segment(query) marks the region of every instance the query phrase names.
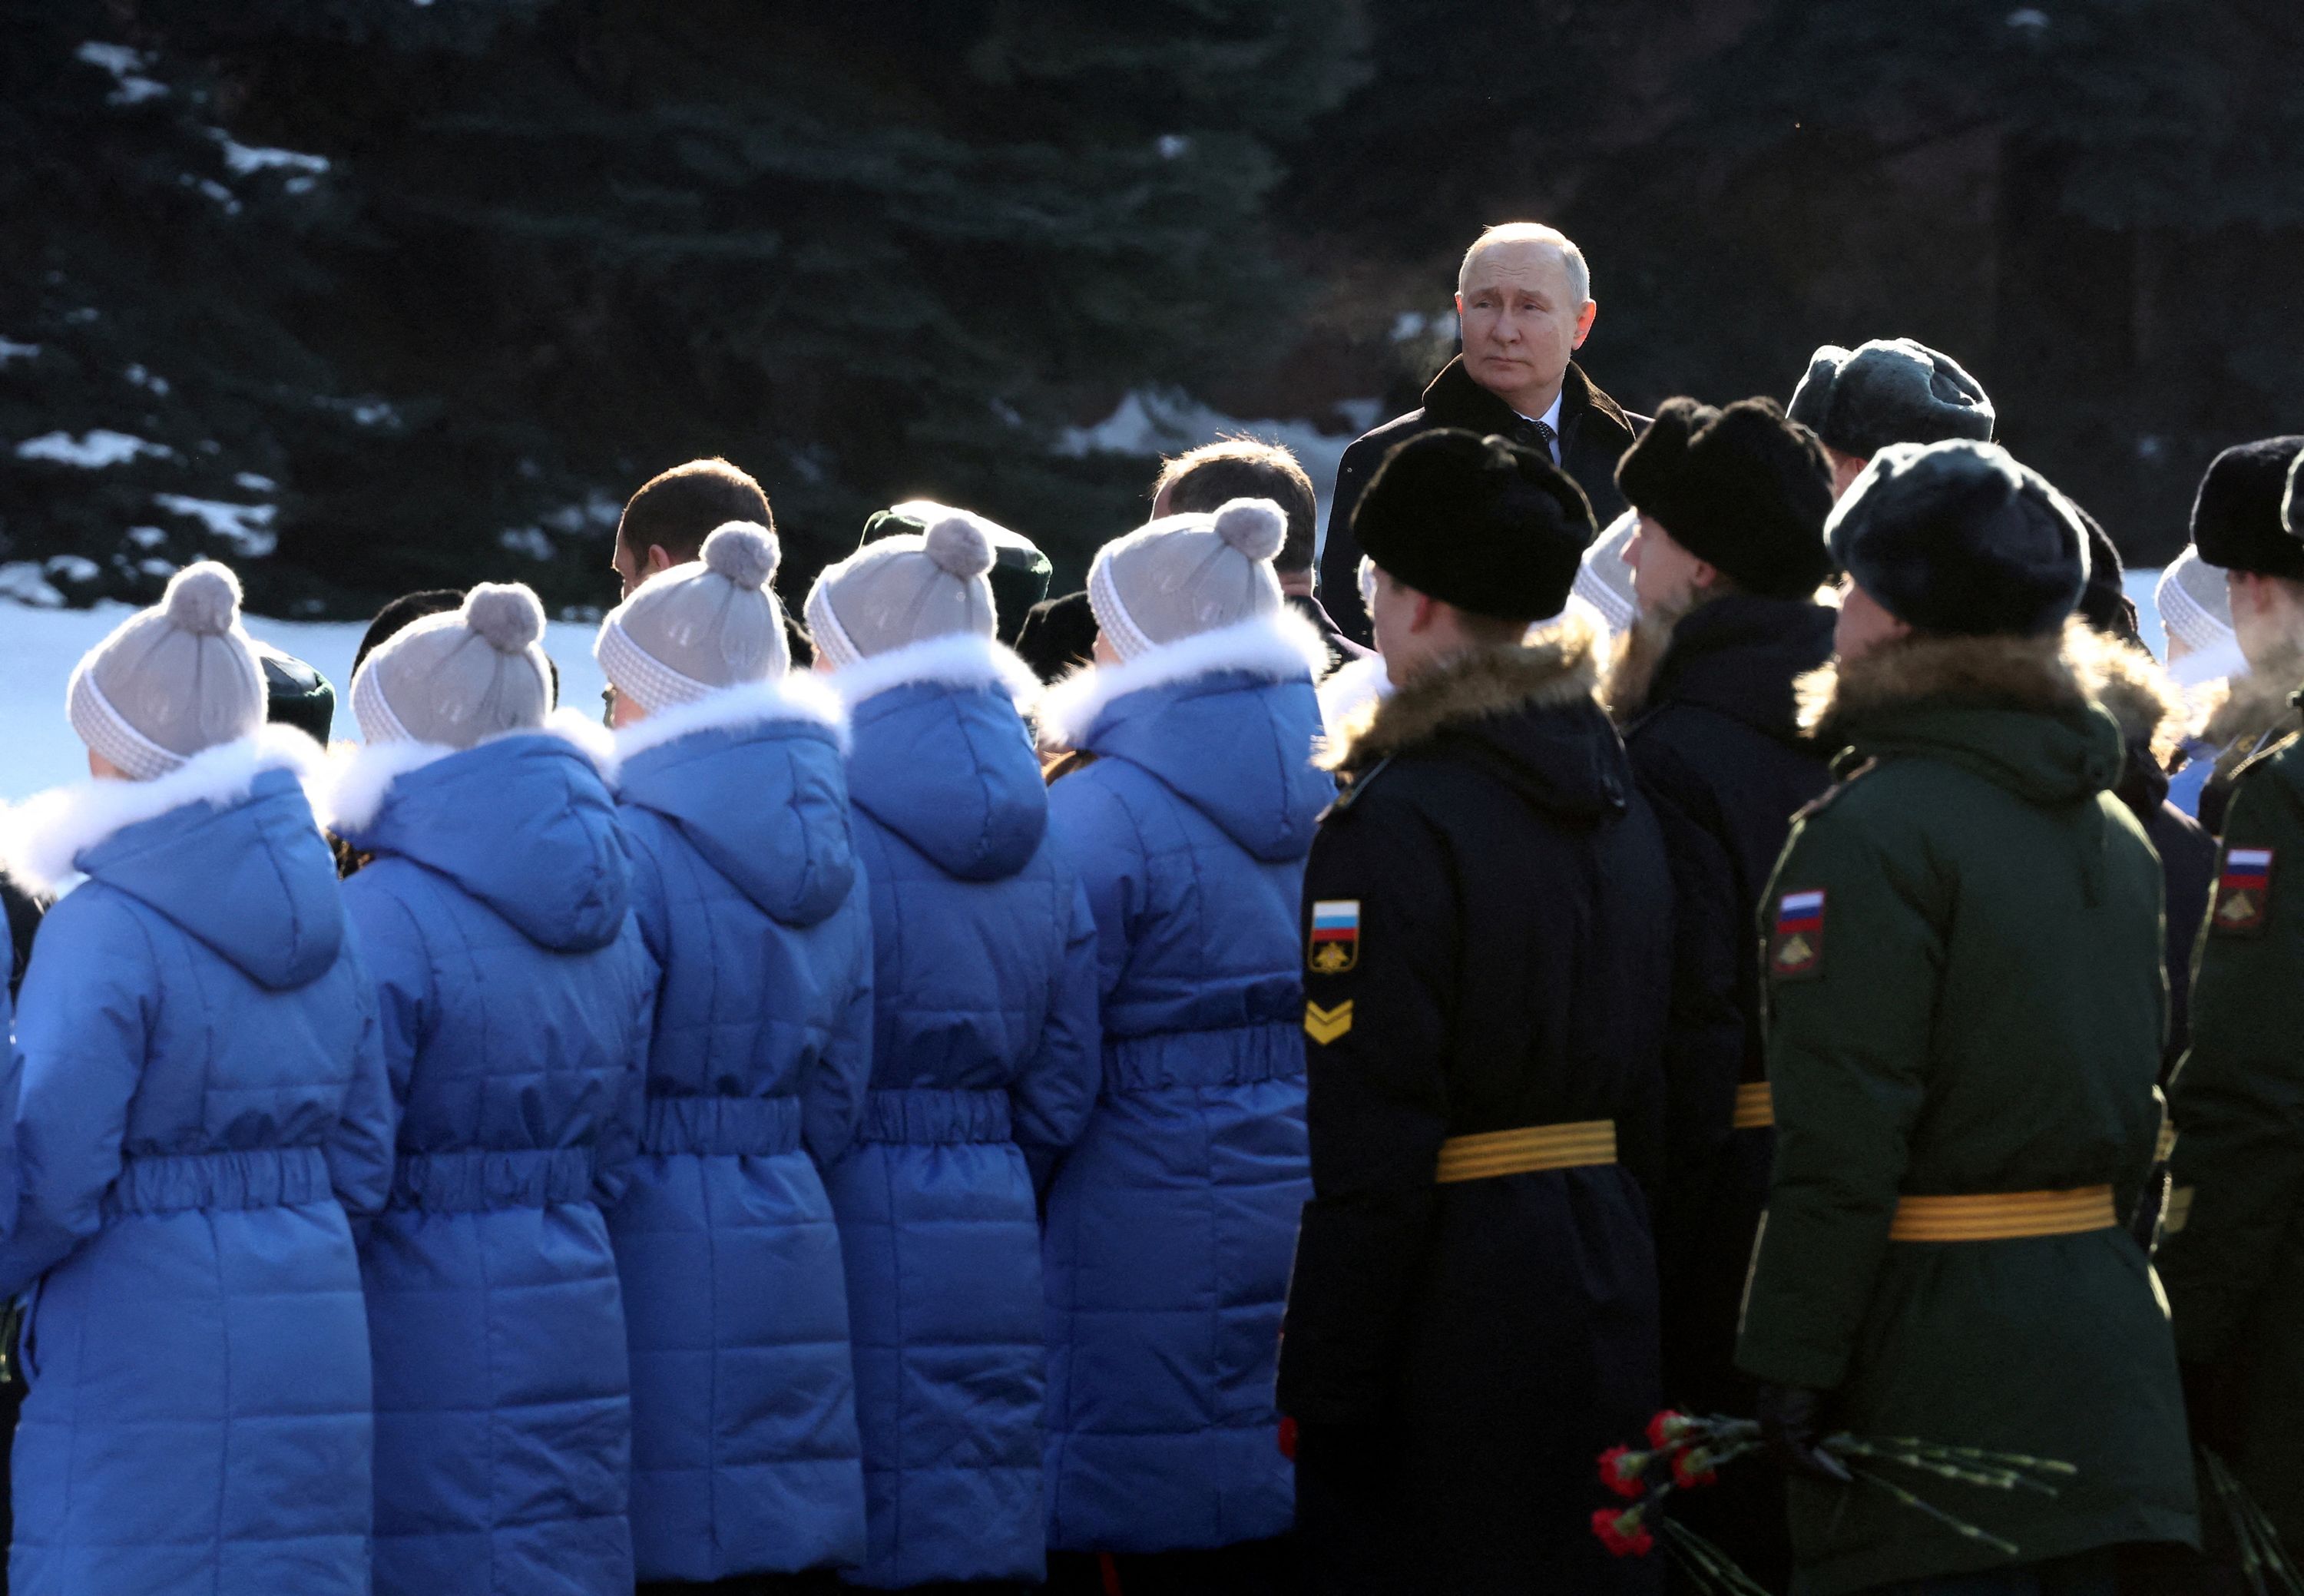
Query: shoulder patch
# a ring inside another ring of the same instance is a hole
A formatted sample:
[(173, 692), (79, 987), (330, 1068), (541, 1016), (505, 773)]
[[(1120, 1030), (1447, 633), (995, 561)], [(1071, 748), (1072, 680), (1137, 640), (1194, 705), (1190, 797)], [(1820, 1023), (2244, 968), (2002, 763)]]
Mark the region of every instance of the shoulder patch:
[(1356, 967), (1360, 943), (1360, 904), (1359, 900), (1317, 901), (1313, 904), (1308, 953), (1308, 967), (1315, 973), (1330, 975), (1346, 973)]
[(1325, 1007), (1316, 1003), (1308, 1002), (1303, 1024), (1304, 1031), (1312, 1040), (1322, 1045), (1333, 1044), (1350, 1032), (1353, 1023), (1353, 1001), (1349, 999), (1333, 1007)]
[(1767, 974), (1773, 981), (1813, 980), (1821, 976), (1827, 893), (1820, 887), (1787, 890), (1777, 898), (1768, 947)]
[(2224, 851), (2210, 920), (2213, 934), (2230, 937), (2255, 937), (2263, 934), (2268, 917), (2276, 850), (2227, 845)]
[(1837, 774), (1834, 784), (1824, 793), (1796, 811), (1792, 819), (1797, 823), (1823, 813), (1857, 782), (1878, 767), (1879, 760), (1868, 758)]

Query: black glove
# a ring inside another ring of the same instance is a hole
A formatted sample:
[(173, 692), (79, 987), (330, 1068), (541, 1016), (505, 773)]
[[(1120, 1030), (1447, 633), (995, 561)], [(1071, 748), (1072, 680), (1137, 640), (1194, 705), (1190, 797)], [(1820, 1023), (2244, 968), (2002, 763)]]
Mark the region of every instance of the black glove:
[(1825, 1394), (1808, 1388), (1762, 1383), (1755, 1396), (1755, 1414), (1768, 1450), (1792, 1475), (1844, 1485), (1854, 1482), (1852, 1475), (1839, 1459), (1818, 1447), (1817, 1416)]

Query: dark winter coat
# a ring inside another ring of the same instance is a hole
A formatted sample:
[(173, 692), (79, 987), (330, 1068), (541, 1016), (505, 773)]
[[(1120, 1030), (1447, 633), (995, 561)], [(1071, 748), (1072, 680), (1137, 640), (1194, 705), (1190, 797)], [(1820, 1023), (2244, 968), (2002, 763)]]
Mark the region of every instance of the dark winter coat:
[(2292, 1548), (2304, 1543), (2304, 1467), (2296, 1441), (2304, 1416), (2304, 903), (2295, 873), (2304, 866), (2304, 742), (2291, 735), (2240, 770), (2229, 804), (2215, 898), (2194, 972), (2191, 1047), (2170, 1085), (2177, 1137), (2172, 1160), (2173, 1184), (2157, 1261), (2173, 1309), (2179, 1353), (2216, 1388), (2215, 1413), (2196, 1414)]
[[(1843, 782), (1798, 822), (1766, 897), (1769, 1071), (1778, 1139), (1769, 1210), (1753, 1262), (1738, 1359), (1754, 1379), (1828, 1393), (1826, 1428), (2065, 1459), (2080, 1470), (2054, 1498), (1912, 1478), (1921, 1494), (2041, 1561), (2132, 1541), (2193, 1541), (2197, 1519), (2173, 1337), (2144, 1252), (2126, 1227), (2154, 1160), (2164, 999), (2160, 868), (2131, 813), (2110, 791), (2125, 761), (2120, 734), (2055, 639), (1935, 640), (1888, 649), (1817, 678), (1822, 737), (1840, 745)], [(1800, 1481), (1791, 1487), (1796, 1596), (1826, 1596), (1997, 1566), (2003, 1555), (1941, 1527), (1880, 1490)], [(1900, 1198), (2064, 1192), (2109, 1186), (2113, 1223), (2079, 1232), (2000, 1239), (1891, 1240)]]
[[(1618, 704), (1631, 765), (1660, 824), (1673, 878), (1675, 954), (1664, 1065), (1670, 1159), (1657, 1224), (1666, 1401), (1690, 1413), (1749, 1413), (1753, 1392), (1732, 1362), (1744, 1278), (1767, 1192), (1775, 1135), (1767, 1119), (1758, 947), (1752, 932), (1759, 903), (1798, 811), (1820, 794), (1831, 781), (1825, 756), (1798, 726), (1794, 681), (1831, 658), (1836, 611), (1813, 602), (1732, 594), (1706, 603), (1677, 623), (1639, 704)], [(1683, 1512), (1761, 1583), (1781, 1583), (1788, 1570), (1780, 1478), (1771, 1470), (1732, 1472), (1717, 1490), (1690, 1496)]]
[[(1591, 643), (1581, 632), (1530, 648), (1482, 651), (1410, 683), (1386, 701), (1342, 757), (1350, 785), (1321, 826), (1307, 876), (1307, 1052), (1315, 1197), (1304, 1209), (1283, 1341), (1279, 1401), (1301, 1427), (1299, 1536), (1322, 1592), (1597, 1592), (1657, 1590), (1661, 1567), (1610, 1557), (1590, 1533), (1598, 1453), (1638, 1436), (1659, 1404), (1656, 1263), (1641, 1176), (1654, 1175), (1671, 939), (1671, 883), (1658, 829), (1614, 732), (1595, 700)], [(1614, 1122), (1621, 1162), (1435, 1184), (1443, 1142), (1456, 1136), (1602, 1119)], [(1309, 939), (1317, 905), (1357, 925), (1347, 960)]]
[(632, 1382), (632, 1536), (639, 1578), (697, 1582), (854, 1563), (863, 1556), (865, 1509), (844, 1271), (834, 1216), (818, 1169), (847, 1148), (859, 1120), (870, 1060), (870, 922), (852, 841), (835, 702), (809, 686), (761, 683), (730, 689), (646, 718), (618, 734), (621, 812), (633, 847), (633, 919), (662, 973), (648, 1052), (648, 1106), (631, 1184), (608, 1216), (624, 1298)]
[(208, 1596), (222, 1591), (364, 1596), (369, 1588), (372, 1432), (367, 1320), (348, 1210), (366, 1216), (382, 1205), (392, 1174), (390, 1114), (374, 992), (296, 770), (301, 734), (267, 727), (255, 738), (209, 750), (163, 778), (65, 788), (15, 814), (10, 865), (39, 892), (86, 873), (44, 921), (17, 1015), (24, 1076), (13, 1130), (23, 1177), (14, 1234), (0, 1250), (0, 1293), (30, 1292), (21, 1360), (30, 1387), (14, 1439), (10, 1588), (22, 1596)]
[(1329, 666), (1320, 677), (1323, 682), (1336, 670), (1351, 661), (1373, 657), (1373, 650), (1347, 637), (1318, 599), (1308, 594), (1292, 594), (1286, 595), (1286, 604), (1313, 625), (1327, 652)]
[(630, 848), (610, 794), (587, 756), (555, 735), (518, 734), (462, 751), (394, 743), (364, 749), (335, 787), (333, 830), (372, 860), (343, 889), (377, 987), (397, 1135), (392, 1196), (360, 1249), (375, 1370), (377, 1589), (398, 1596), (501, 1596), (546, 1589), (560, 1596), (623, 1596), (634, 1583), (627, 1507), (631, 1456), (629, 1374), (622, 1292), (603, 1210), (622, 1193), (638, 1139), (656, 972), (630, 914)]
[(834, 680), (854, 710), (850, 771), (860, 853), (869, 882), (876, 965), (872, 1083), (860, 1139), (827, 1175), (846, 1259), (869, 1516), (869, 1550), (851, 1580), (875, 1586), (1042, 1578), (1046, 1532), (1041, 1433), (1046, 1353), (1039, 1222), (1029, 1159), (1042, 1167), (1081, 1131), (1101, 1085), (1095, 925), (1075, 874), (1047, 838), (1048, 794), (1015, 698), (1038, 690), (1028, 666), (987, 638), (936, 637), (844, 667)]
[(1049, 1360), (1046, 1457), (1050, 1549), (1149, 1552), (1220, 1547), (1282, 1534), (1293, 1519), (1291, 1472), (1275, 1445), (1274, 1368), (1297, 1216), (1309, 1190), (1303, 1116), (1302, 989), (1298, 918), (1304, 861), (1334, 783), (1311, 762), (1320, 722), (1312, 679), (1324, 653), (1308, 624), (1285, 611), (1155, 649), (1125, 665), (1093, 669), (1048, 696), (1042, 727), (1095, 759), (1050, 787), (1050, 834), (1085, 884), (1097, 931), (1103, 1087), (1084, 1133), (1055, 1170), (1046, 1201)]
[[(1408, 437), (1443, 426), (1537, 442), (1534, 425), (1470, 377), (1459, 354), (1426, 387), (1423, 405), (1368, 431), (1348, 446), (1340, 462), (1318, 570), (1320, 599), (1346, 636), (1361, 644), (1372, 643), (1372, 629), (1359, 591), (1358, 571), (1361, 551), (1351, 530), (1352, 515), (1363, 490), (1386, 453)], [(1616, 464), (1647, 424), (1648, 418), (1625, 412), (1571, 361), (1564, 373), (1559, 423), (1559, 463), (1589, 498), (1596, 523), (1603, 526), (1626, 507), (1614, 478)]]

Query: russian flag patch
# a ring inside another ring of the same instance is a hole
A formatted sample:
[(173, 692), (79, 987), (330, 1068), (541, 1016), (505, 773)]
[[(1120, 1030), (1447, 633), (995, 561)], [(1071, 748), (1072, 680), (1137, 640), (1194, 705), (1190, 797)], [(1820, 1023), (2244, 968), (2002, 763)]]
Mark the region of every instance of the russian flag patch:
[(1342, 974), (1356, 967), (1359, 947), (1360, 911), (1360, 900), (1316, 901), (1312, 909), (1308, 962), (1311, 972), (1323, 974)]
[(1822, 889), (1801, 889), (1783, 893), (1776, 905), (1767, 966), (1772, 978), (1784, 980), (1813, 978), (1820, 974), (1827, 894)]
[(2211, 916), (2212, 929), (2218, 934), (2231, 936), (2260, 936), (2267, 921), (2274, 853), (2271, 848), (2226, 847)]

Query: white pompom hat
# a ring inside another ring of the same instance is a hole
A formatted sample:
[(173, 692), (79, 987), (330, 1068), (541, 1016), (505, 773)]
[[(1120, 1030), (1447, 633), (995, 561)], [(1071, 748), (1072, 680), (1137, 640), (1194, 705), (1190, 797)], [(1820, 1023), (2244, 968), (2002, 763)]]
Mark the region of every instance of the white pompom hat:
[(606, 618), (595, 644), (594, 654), (616, 692), (654, 715), (730, 687), (782, 678), (792, 664), (783, 610), (769, 585), (781, 565), (781, 543), (773, 531), (753, 522), (728, 522), (706, 537), (698, 560), (659, 572)]
[(174, 574), (158, 605), (132, 615), (83, 657), (70, 678), (67, 714), (75, 733), (94, 751), (131, 779), (149, 780), (168, 774), (206, 749), (251, 735), (264, 721), (266, 699), (262, 672), (253, 645), (241, 624), (241, 585), (232, 570), (216, 562), (199, 562)]
[(996, 630), (995, 605), (988, 576), (995, 559), (992, 535), (981, 522), (965, 512), (947, 511), (922, 534), (901, 534), (877, 540), (823, 572), (809, 592), (804, 612), (817, 649), (835, 668), (847, 668), (868, 658), (937, 637), (970, 634), (991, 640)]
[(365, 737), (369, 743), (410, 741), (462, 749), (503, 734), (540, 728), (551, 709), (550, 667), (541, 645), (546, 618), (538, 598), (524, 584), (480, 584), (470, 590), (460, 609), (419, 619), (374, 650), (355, 675), (350, 700)]
[(1232, 499), (1213, 513), (1189, 513), (1158, 519), (1101, 548), (1092, 563), (1088, 589), (1092, 609), (1104, 636), (1125, 662), (1157, 648), (1278, 611), (1285, 602), (1272, 564), (1284, 540), (1286, 523), (1281, 506), (1267, 498)]

